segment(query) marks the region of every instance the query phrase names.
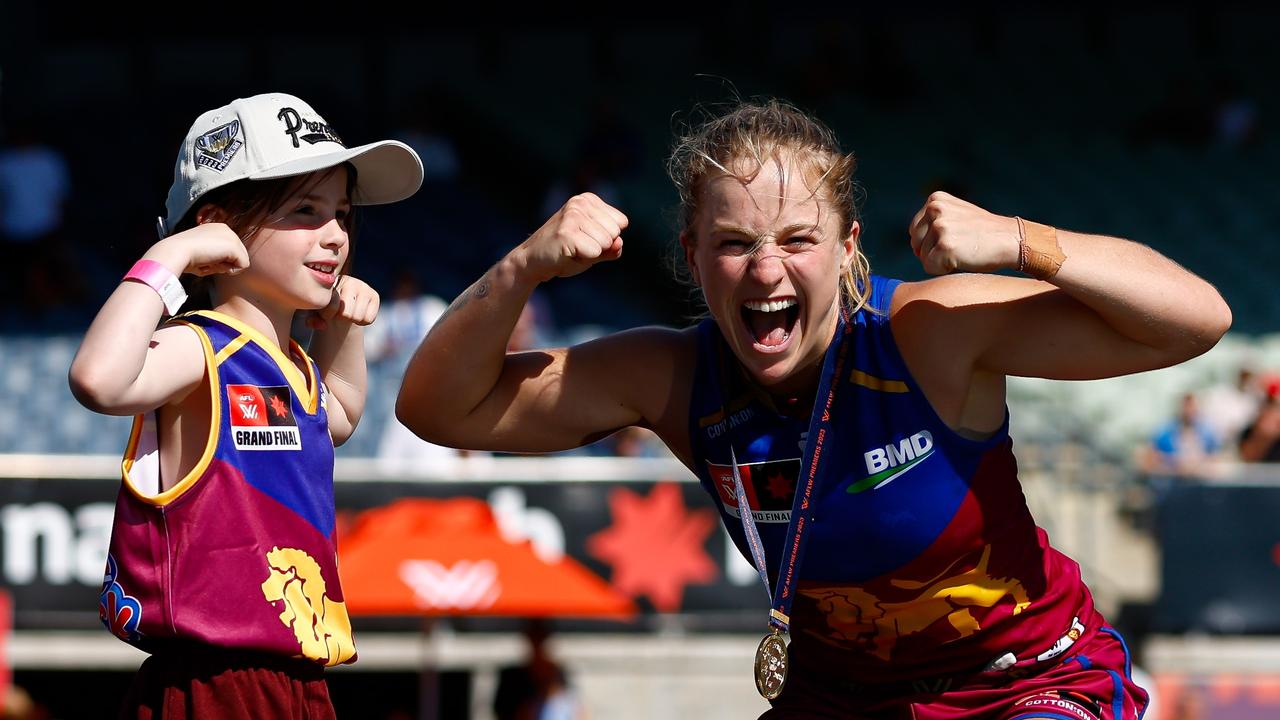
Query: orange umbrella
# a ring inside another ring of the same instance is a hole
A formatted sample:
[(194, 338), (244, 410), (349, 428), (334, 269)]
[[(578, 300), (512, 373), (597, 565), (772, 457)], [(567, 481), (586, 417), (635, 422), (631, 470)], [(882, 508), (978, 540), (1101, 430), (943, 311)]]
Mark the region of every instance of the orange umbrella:
[(566, 556), (552, 563), (539, 558), (529, 542), (512, 543), (502, 538), (489, 505), (475, 497), (441, 500), (410, 498), (362, 513), (351, 532), (342, 538), (339, 555), (343, 590), (348, 611), (354, 615), (478, 615), (532, 617), (596, 617), (628, 619), (637, 613), (634, 604), (581, 564)]

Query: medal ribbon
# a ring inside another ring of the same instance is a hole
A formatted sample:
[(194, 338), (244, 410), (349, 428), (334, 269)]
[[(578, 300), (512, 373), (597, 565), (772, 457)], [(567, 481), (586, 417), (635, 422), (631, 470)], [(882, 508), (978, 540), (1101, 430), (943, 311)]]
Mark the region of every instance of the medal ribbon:
[[(826, 438), (830, 434), (836, 393), (846, 357), (851, 328), (842, 316), (835, 338), (825, 357), (817, 399), (812, 412), (801, 469), (806, 470), (802, 492), (798, 486), (794, 499), (776, 586), (770, 595), (770, 626), (782, 633), (788, 632), (795, 585), (814, 514), (816, 490), (821, 486), (822, 457)], [(761, 538), (752, 515), (731, 441), (730, 454), (735, 485), (735, 495), (746, 540), (766, 592), (770, 593), (766, 559)]]

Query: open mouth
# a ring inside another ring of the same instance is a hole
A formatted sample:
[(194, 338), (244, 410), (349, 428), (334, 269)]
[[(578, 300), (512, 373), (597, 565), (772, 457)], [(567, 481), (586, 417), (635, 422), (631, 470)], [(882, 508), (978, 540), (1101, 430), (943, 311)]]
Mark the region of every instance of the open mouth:
[(316, 274), (317, 278), (322, 282), (332, 286), (336, 280), (336, 272), (337, 264), (326, 262), (316, 262), (314, 263), (305, 263), (306, 267)]
[(782, 298), (766, 300), (745, 301), (739, 310), (745, 325), (758, 348), (767, 351), (778, 351), (785, 345), (795, 330), (800, 312), (799, 302), (794, 298)]

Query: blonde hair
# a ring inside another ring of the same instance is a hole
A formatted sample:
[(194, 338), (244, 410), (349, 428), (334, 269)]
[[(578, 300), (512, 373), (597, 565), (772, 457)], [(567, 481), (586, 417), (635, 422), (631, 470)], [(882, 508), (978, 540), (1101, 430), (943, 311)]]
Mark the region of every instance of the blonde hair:
[[(770, 99), (759, 102), (741, 102), (723, 114), (711, 116), (678, 139), (667, 163), (667, 171), (680, 196), (679, 221), (681, 233), (690, 232), (697, 216), (702, 189), (709, 179), (727, 175), (747, 184), (771, 161), (781, 164), (788, 155), (808, 178), (815, 179), (814, 194), (824, 190), (840, 219), (840, 239), (848, 237), (855, 222), (860, 220), (857, 204), (859, 189), (854, 179), (856, 160), (854, 154), (842, 152), (833, 132), (822, 122), (784, 101)], [(855, 256), (840, 278), (841, 296), (852, 313), (866, 305), (870, 294), (870, 264), (858, 245)], [(745, 170), (739, 163), (748, 162)]]

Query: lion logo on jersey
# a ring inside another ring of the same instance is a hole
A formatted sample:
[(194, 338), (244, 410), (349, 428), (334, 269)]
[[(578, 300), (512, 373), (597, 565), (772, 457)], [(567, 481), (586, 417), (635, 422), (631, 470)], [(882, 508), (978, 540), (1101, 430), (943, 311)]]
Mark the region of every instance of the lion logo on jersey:
[(273, 547), (266, 557), (271, 573), (261, 587), (266, 600), (272, 603), (283, 602), (284, 609), (279, 616), (281, 623), (291, 629), (301, 648), (303, 656), (331, 666), (343, 663), (350, 659), (355, 653), (350, 624), (344, 603), (331, 601), (326, 594), (326, 585), (318, 563), (301, 549)]
[(988, 544), (974, 568), (948, 576), (963, 560), (957, 560), (936, 577), (923, 581), (889, 580), (892, 587), (913, 592), (917, 596), (902, 602), (885, 602), (859, 587), (808, 588), (799, 592), (816, 601), (818, 610), (826, 616), (828, 633), (815, 635), (825, 642), (838, 646), (871, 644), (873, 654), (888, 662), (899, 638), (924, 632), (945, 619), (946, 625), (940, 626), (949, 637), (945, 642), (970, 637), (982, 627), (970, 608), (993, 608), (1006, 596), (1014, 600), (1012, 614), (1017, 615), (1031, 604), (1021, 583), (1015, 579), (991, 577), (987, 571), (991, 548)]

